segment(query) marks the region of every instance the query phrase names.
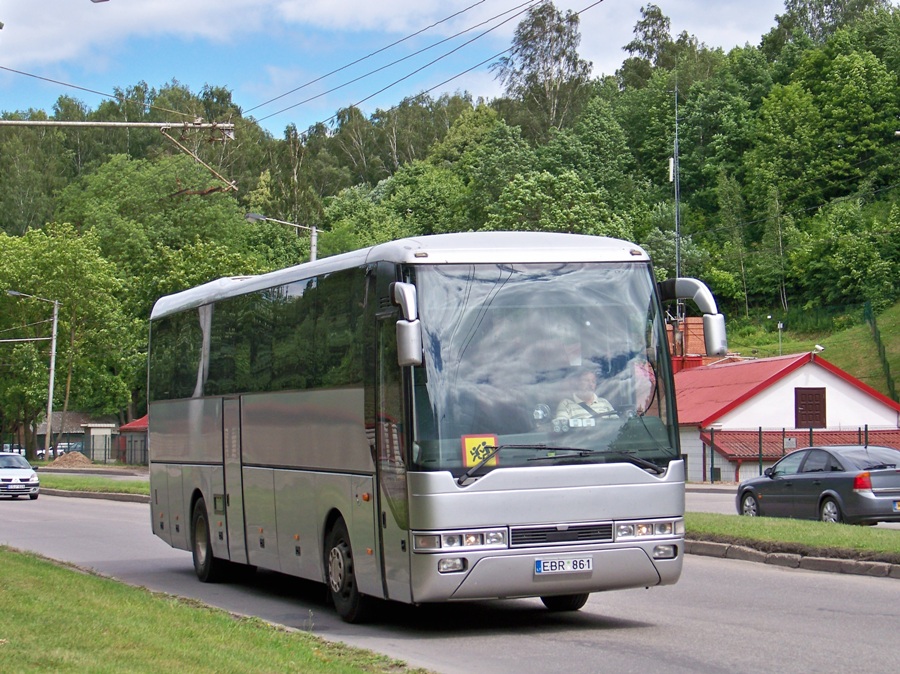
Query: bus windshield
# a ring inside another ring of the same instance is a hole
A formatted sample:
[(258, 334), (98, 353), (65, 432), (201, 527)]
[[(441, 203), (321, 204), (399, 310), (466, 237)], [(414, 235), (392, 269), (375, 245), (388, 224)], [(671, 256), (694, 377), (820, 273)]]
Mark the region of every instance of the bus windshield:
[(409, 272), (417, 287), (424, 346), (424, 364), (413, 369), (414, 427), (411, 466), (413, 470), (448, 471), (459, 477), (476, 471), (480, 475), (497, 468), (620, 462), (662, 469), (677, 456), (670, 370), (665, 332), (649, 263), (634, 263), (489, 264), (417, 266)]

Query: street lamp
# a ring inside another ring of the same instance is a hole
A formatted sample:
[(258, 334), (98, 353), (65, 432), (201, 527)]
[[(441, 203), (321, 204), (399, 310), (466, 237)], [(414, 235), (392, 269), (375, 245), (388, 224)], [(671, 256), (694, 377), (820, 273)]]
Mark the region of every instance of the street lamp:
[(310, 226), (302, 225), (272, 218), (256, 213), (245, 213), (245, 220), (252, 222), (267, 221), (287, 225), (298, 229), (302, 229), (310, 231), (311, 250), (310, 251), (310, 261), (315, 261), (317, 258), (317, 237), (318, 231), (315, 226)]
[(45, 457), (48, 461), (50, 457), (50, 446), (52, 434), (52, 419), (54, 387), (57, 334), (59, 305), (59, 301), (32, 295), (13, 290), (6, 290), (7, 294), (11, 296), (22, 297), (26, 297), (53, 304), (51, 348), (51, 355), (49, 375), (49, 387), (47, 409), (47, 424), (45, 440)]

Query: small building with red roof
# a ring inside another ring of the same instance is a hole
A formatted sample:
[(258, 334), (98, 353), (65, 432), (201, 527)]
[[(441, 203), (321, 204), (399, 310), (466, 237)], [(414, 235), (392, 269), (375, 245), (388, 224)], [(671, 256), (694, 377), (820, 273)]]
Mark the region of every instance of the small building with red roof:
[(148, 415), (143, 416), (119, 427), (118, 443), (119, 461), (132, 465), (148, 465), (147, 444), (148, 422)]
[(734, 360), (680, 370), (674, 377), (682, 451), (687, 459), (688, 481), (737, 481), (758, 475), (789, 451), (814, 445), (857, 444), (885, 445), (900, 448), (900, 405), (821, 357), (817, 352), (767, 358)]

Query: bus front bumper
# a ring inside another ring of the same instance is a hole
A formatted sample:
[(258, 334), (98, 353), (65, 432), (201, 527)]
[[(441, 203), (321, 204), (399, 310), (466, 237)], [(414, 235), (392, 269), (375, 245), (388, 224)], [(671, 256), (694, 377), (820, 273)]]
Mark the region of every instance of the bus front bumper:
[[(589, 593), (610, 590), (674, 584), (680, 576), (683, 562), (684, 539), (679, 538), (632, 546), (574, 549), (549, 548), (482, 553), (464, 556), (464, 568), (459, 571), (442, 573), (438, 570), (441, 559), (451, 555), (413, 554), (412, 581), (413, 602), (428, 602), (526, 597)], [(659, 555), (658, 546), (668, 546), (672, 555), (663, 559), (653, 558)]]

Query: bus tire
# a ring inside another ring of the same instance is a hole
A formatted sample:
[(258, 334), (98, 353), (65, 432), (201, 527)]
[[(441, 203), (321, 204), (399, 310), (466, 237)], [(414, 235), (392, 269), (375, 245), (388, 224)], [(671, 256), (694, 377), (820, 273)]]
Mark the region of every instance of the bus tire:
[(329, 530), (325, 540), (325, 573), (328, 592), (338, 614), (344, 622), (353, 623), (364, 622), (368, 616), (371, 600), (360, 593), (355, 575), (354, 558), (346, 525), (342, 519), (338, 519)]
[(583, 593), (581, 594), (542, 596), (541, 599), (547, 609), (554, 612), (572, 611), (576, 611), (582, 608), (586, 603), (589, 597), (589, 593)]
[(217, 559), (213, 553), (207, 511), (204, 500), (201, 496), (195, 503), (192, 514), (191, 539), (191, 547), (194, 567), (198, 579), (202, 582), (213, 583), (222, 581), (226, 578), (228, 570), (228, 560)]

